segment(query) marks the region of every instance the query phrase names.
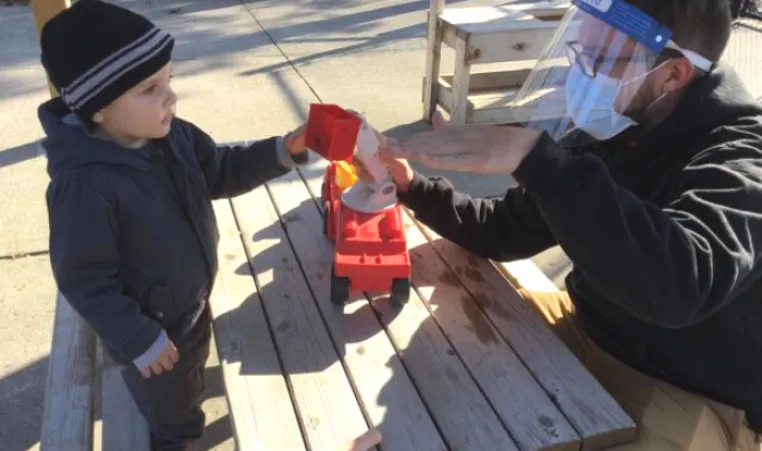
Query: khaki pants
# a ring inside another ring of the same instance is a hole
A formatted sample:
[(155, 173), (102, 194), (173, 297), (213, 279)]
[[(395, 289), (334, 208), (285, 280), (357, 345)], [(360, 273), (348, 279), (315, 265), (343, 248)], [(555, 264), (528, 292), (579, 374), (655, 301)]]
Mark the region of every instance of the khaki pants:
[(531, 292), (519, 290), (520, 294), (541, 313), (552, 326), (557, 334), (637, 424), (638, 434), (634, 442), (613, 448), (612, 451), (762, 451), (757, 435), (747, 427), (744, 412), (728, 406), (688, 392), (662, 381), (647, 376), (616, 359), (599, 348), (588, 338), (575, 321), (573, 305), (566, 291), (548, 292)]

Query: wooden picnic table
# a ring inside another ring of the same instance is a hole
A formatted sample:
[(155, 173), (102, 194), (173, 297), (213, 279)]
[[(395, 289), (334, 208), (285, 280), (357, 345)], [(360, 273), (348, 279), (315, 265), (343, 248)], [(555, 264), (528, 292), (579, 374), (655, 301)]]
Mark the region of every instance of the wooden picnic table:
[(320, 160), (235, 199), (214, 202), (221, 235), (219, 248), (220, 272), (210, 302), (215, 319), (214, 330), (237, 443), (240, 449), (273, 450), (333, 450), (376, 426), (383, 433), (383, 450), (560, 450), (601, 449), (633, 439), (634, 423), (558, 338), (535, 310), (520, 298), (511, 283), (493, 263), (471, 255), (406, 216), (406, 231), (412, 266), (412, 289), (409, 303), (399, 309), (390, 304), (386, 295), (357, 295), (344, 307), (333, 305), (328, 298), (334, 245), (323, 235), (320, 189), (325, 163)]

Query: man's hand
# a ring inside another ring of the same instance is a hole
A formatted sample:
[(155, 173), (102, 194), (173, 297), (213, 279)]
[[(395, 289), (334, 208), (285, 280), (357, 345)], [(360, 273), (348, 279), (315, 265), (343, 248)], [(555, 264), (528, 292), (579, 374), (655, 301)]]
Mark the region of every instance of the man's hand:
[(396, 142), (389, 142), (384, 151), (389, 157), (411, 159), (433, 168), (456, 171), (501, 174), (512, 174), (537, 142), (541, 134), (538, 130), (507, 126), (489, 126), (472, 124), (460, 125), (447, 125), (438, 111), (432, 118), (434, 129), (417, 133)]
[[(403, 193), (407, 191), (415, 173), (407, 161), (407, 160), (390, 156), (388, 153), (381, 149), (378, 154), (379, 157), (386, 166), (389, 172), (393, 182), (396, 186), (398, 192)], [(356, 169), (358, 178), (363, 181), (372, 183), (376, 181), (371, 176), (364, 167), (363, 163), (355, 156), (353, 159), (353, 164)]]
[(141, 375), (145, 378), (149, 378), (153, 375), (158, 375), (166, 371), (170, 371), (179, 359), (179, 354), (174, 344), (168, 340), (167, 345), (162, 351), (161, 353), (148, 367), (140, 368)]
[[(381, 143), (379, 150), (378, 156), (387, 167), (398, 192), (402, 193), (406, 193), (415, 174), (415, 172), (405, 158), (397, 158), (389, 149), (390, 146), (394, 147), (399, 145), (397, 140), (393, 138), (387, 138), (374, 129)], [(375, 182), (370, 175), (365, 169), (363, 163), (354, 156), (353, 163), (356, 168), (358, 176), (361, 180), (368, 182)], [(441, 114), (437, 113), (432, 118), (432, 125), (434, 130), (445, 130), (448, 126)]]
[(305, 140), (306, 128), (306, 124), (302, 124), (296, 129), (287, 135), (285, 141), (285, 145), (289, 153), (294, 156), (299, 155), (306, 151)]

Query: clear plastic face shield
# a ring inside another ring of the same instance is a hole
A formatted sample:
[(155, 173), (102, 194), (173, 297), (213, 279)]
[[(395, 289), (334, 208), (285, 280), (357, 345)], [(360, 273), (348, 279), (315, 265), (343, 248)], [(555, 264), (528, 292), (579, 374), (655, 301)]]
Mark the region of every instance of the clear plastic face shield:
[(712, 62), (691, 51), (680, 49), (671, 39), (671, 31), (624, 0), (573, 0), (571, 6), (559, 24), (553, 37), (546, 47), (513, 103), (518, 120), (524, 122), (527, 127), (544, 130), (554, 139), (564, 145), (575, 145), (612, 138), (637, 123), (635, 118), (657, 101), (644, 93), (649, 90), (641, 89), (647, 81), (649, 73), (667, 61), (659, 56), (686, 57), (699, 69), (708, 72)]

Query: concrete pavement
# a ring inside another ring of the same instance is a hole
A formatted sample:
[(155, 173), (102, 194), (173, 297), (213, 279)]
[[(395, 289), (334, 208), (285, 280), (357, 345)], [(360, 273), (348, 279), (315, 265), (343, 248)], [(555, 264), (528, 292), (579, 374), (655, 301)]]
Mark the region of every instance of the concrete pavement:
[[(175, 55), (176, 86), (180, 99), (178, 114), (200, 125), (220, 142), (250, 140), (287, 131), (304, 121), (309, 103), (319, 101), (341, 104), (363, 112), (375, 126), (395, 137), (422, 128), (420, 93), (425, 60), (425, 24), (428, 2), (423, 0), (276, 0), (254, 1), (222, 0), (122, 0), (122, 4), (143, 13), (174, 34), (177, 40)], [(7, 451), (35, 449), (38, 438), (53, 312), (54, 289), (47, 256), (47, 215), (44, 196), (47, 180), (44, 156), (39, 156), (36, 144), (42, 133), (36, 118), (36, 106), (49, 97), (43, 72), (39, 65), (34, 22), (26, 6), (0, 6), (0, 173), (0, 268), (0, 344), (0, 442)], [(211, 395), (205, 406), (209, 416), (208, 449), (233, 449), (216, 358), (211, 360), (209, 368)], [(762, 94), (757, 55), (752, 55), (750, 48), (762, 49), (760, 34), (746, 28), (738, 32), (727, 54), (758, 96)], [(465, 174), (447, 174), (459, 188), (475, 195), (500, 195), (513, 181), (506, 177), (476, 177)], [(549, 275), (565, 273), (564, 260), (556, 248), (536, 259)], [(444, 68), (451, 67), (452, 51), (444, 53)], [(459, 5), (495, 4), (487, 1), (459, 1)]]

